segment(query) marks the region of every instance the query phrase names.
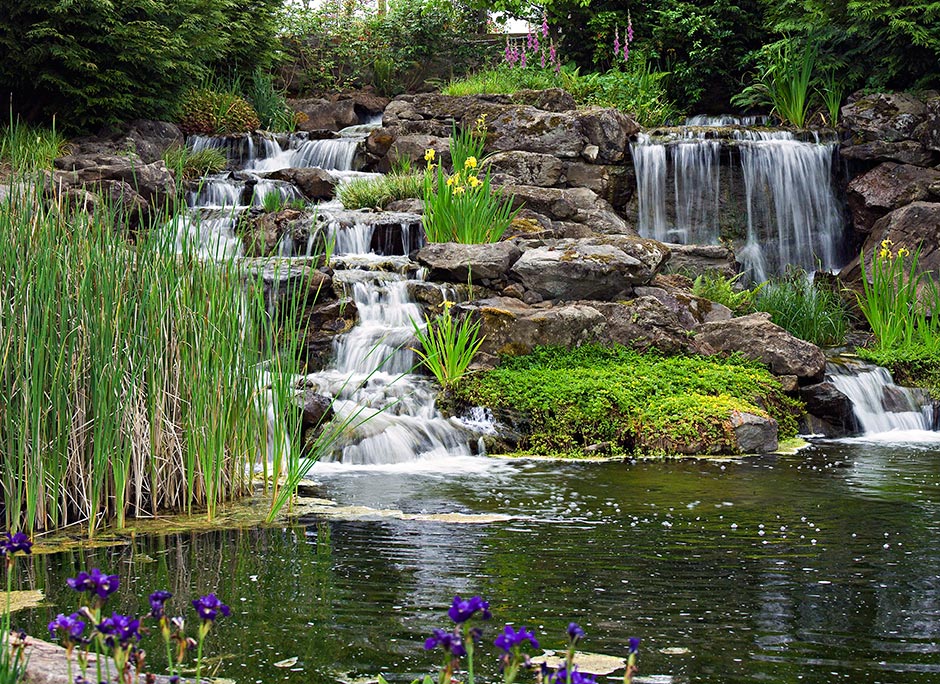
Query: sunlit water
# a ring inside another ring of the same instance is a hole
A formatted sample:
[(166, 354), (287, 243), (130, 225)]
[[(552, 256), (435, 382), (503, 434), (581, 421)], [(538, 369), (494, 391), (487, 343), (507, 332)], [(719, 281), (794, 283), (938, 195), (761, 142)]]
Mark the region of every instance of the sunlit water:
[[(313, 470), (322, 494), (342, 505), (425, 513), (508, 514), (501, 522), (464, 524), (374, 516), (361, 519), (308, 519), (294, 527), (141, 538), (127, 545), (32, 557), (26, 584), (46, 589), (50, 603), (26, 617), (28, 629), (39, 636), (50, 618), (77, 605), (63, 581), (85, 564), (120, 573), (124, 580), (115, 608), (143, 613), (148, 592), (160, 586), (174, 590), (177, 609), (198, 593), (216, 590), (235, 610), (211, 637), (211, 656), (223, 656), (220, 673), (242, 682), (323, 682), (380, 672), (407, 681), (438, 663), (420, 647), (430, 629), (446, 625), (445, 610), (454, 593), (481, 594), (492, 601), (494, 624), (486, 631), (490, 641), (504, 620), (535, 627), (545, 647), (560, 647), (567, 621), (576, 620), (587, 630), (585, 649), (621, 655), (629, 636), (641, 636), (641, 674), (675, 682), (940, 682), (940, 445), (935, 441), (901, 446), (858, 440), (825, 445), (799, 455), (724, 462), (594, 463), (457, 459), (447, 468), (410, 463), (379, 468), (326, 465)], [(480, 657), (494, 681), (492, 647)], [(274, 662), (297, 656), (294, 668), (275, 668)]]

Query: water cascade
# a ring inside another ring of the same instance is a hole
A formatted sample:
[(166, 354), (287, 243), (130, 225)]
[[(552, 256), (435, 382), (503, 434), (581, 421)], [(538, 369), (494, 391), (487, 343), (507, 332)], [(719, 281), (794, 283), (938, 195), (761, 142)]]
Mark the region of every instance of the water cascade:
[(848, 397), (852, 402), (854, 413), (865, 435), (874, 435), (902, 431), (932, 431), (935, 427), (934, 404), (921, 392), (896, 385), (887, 369), (852, 360), (828, 364), (827, 375), (836, 388)]
[(734, 235), (739, 259), (755, 281), (762, 281), (792, 265), (809, 271), (838, 269), (842, 264), (841, 244), (844, 225), (843, 214), (831, 180), (836, 141), (801, 140), (789, 131), (740, 128), (732, 117), (689, 119), (697, 126), (657, 130), (654, 136), (642, 134), (631, 146), (638, 187), (638, 227), (641, 234), (661, 241), (688, 244), (717, 244), (721, 235)]

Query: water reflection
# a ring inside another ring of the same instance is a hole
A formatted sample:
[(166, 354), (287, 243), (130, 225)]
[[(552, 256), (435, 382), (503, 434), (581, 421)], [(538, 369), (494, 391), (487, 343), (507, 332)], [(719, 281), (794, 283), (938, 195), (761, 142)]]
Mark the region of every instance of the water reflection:
[[(496, 618), (537, 628), (546, 647), (559, 647), (570, 618), (586, 627), (589, 649), (620, 654), (629, 636), (642, 636), (642, 672), (689, 682), (829, 682), (844, 679), (910, 683), (934, 681), (939, 677), (940, 563), (938, 452), (839, 442), (799, 456), (748, 461), (623, 464), (496, 463), (469, 473), (320, 472), (322, 493), (343, 504), (398, 509), (413, 513), (509, 513), (511, 521), (480, 525), (389, 519), (310, 521), (296, 527), (137, 539), (124, 546), (34, 558), (26, 584), (47, 589), (52, 606), (30, 613), (30, 629), (38, 635), (52, 614), (75, 606), (63, 579), (83, 567), (98, 564), (127, 578), (119, 597), (124, 610), (143, 612), (148, 591), (168, 585), (184, 604), (197, 594), (215, 589), (236, 611), (214, 637), (213, 655), (225, 657), (221, 672), (242, 682), (329, 682), (343, 673), (421, 673), (434, 663), (419, 647), (427, 631), (440, 624), (453, 593), (480, 593), (491, 599)], [(297, 671), (273, 668), (274, 661), (299, 656)]]

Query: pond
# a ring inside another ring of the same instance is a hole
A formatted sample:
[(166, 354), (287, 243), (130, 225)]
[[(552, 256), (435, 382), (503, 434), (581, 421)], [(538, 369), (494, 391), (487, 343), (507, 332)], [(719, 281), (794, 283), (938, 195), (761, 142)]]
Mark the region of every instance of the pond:
[[(318, 465), (314, 472), (322, 494), (343, 506), (363, 506), (428, 515), (414, 519), (381, 515), (303, 519), (297, 526), (138, 538), (124, 545), (34, 557), (27, 582), (48, 592), (49, 606), (15, 616), (37, 636), (54, 614), (77, 606), (64, 581), (82, 567), (98, 566), (123, 576), (115, 608), (144, 613), (148, 592), (165, 586), (175, 593), (175, 610), (200, 593), (216, 590), (234, 609), (211, 637), (210, 657), (222, 656), (219, 674), (243, 682), (331, 682), (379, 673), (406, 681), (435, 667), (438, 657), (421, 650), (431, 628), (446, 626), (446, 610), (454, 594), (482, 595), (491, 601), (494, 618), (486, 633), (490, 642), (505, 620), (535, 628), (544, 647), (561, 649), (569, 620), (579, 621), (587, 633), (583, 649), (623, 656), (629, 636), (641, 637), (641, 675), (658, 682), (931, 682), (940, 680), (940, 446), (934, 443), (894, 444), (854, 440), (821, 444), (797, 455), (721, 461), (602, 463), (453, 458), (429, 468), (409, 464), (383, 468)], [(440, 521), (433, 513), (504, 514), (506, 518), (471, 524)], [(275, 661), (298, 657), (293, 668), (274, 668)], [(493, 649), (489, 645), (480, 659), (489, 666)], [(150, 652), (162, 650), (153, 636)]]

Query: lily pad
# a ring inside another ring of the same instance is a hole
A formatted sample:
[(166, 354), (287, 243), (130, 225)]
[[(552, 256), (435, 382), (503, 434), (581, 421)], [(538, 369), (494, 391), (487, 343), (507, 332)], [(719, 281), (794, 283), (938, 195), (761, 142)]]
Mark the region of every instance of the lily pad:
[[(574, 655), (574, 665), (583, 673), (600, 676), (610, 674), (625, 667), (626, 663), (624, 658), (598, 653), (576, 651)], [(531, 663), (537, 666), (545, 663), (550, 667), (554, 667), (564, 660), (564, 656), (553, 651), (546, 651), (543, 655), (532, 658)]]

